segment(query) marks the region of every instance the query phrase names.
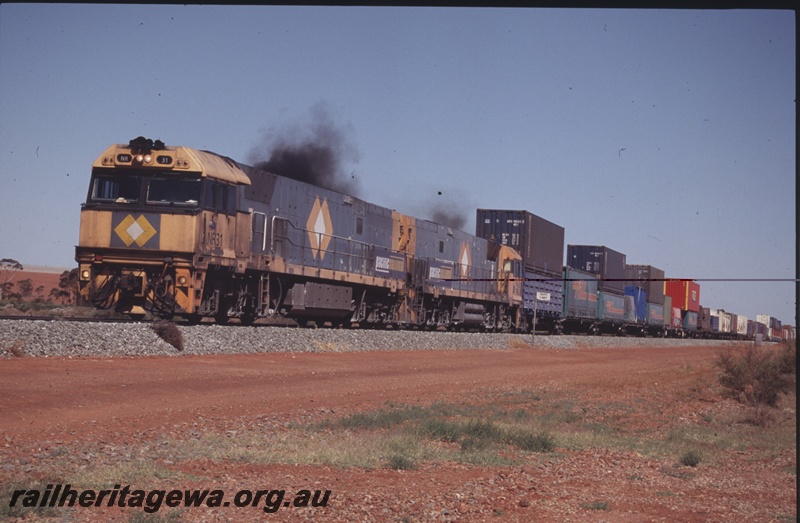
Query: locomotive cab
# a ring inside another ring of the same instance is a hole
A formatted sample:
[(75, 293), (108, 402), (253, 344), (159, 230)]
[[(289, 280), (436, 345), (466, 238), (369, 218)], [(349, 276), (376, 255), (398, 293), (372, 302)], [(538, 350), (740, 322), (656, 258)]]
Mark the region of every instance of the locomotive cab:
[(83, 298), (100, 308), (113, 308), (118, 312), (139, 316), (149, 311), (158, 317), (193, 316), (201, 303), (206, 272), (215, 267), (231, 267), (233, 271), (244, 270), (246, 249), (237, 248), (238, 186), (249, 184), (249, 179), (233, 161), (211, 153), (182, 147), (170, 147), (140, 137), (126, 145), (112, 145), (94, 163), (86, 201), (82, 206), (80, 236), (75, 256), (80, 268), (79, 290)]

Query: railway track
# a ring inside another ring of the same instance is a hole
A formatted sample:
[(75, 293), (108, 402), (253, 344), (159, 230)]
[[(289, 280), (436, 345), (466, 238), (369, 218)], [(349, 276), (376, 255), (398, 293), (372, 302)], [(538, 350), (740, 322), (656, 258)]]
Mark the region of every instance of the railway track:
[(145, 322), (149, 322), (153, 320), (126, 318), (109, 318), (87, 317), (66, 317), (42, 315), (4, 315), (0, 314), (0, 320), (25, 321), (41, 321), (86, 322), (111, 323), (124, 323)]
[[(63, 316), (41, 315), (12, 315), (0, 314), (0, 320), (21, 321), (46, 321), (63, 322), (86, 323), (106, 323), (110, 324), (117, 323), (121, 324), (140, 323), (152, 323), (159, 319), (151, 317), (138, 318), (122, 317), (106, 318), (102, 317), (80, 316)], [(295, 322), (283, 321), (277, 322), (257, 322), (251, 325), (252, 326), (297, 328), (298, 326)], [(192, 325), (188, 321), (180, 320), (174, 322), (179, 325)], [(227, 325), (234, 326), (240, 326), (240, 322), (232, 321)], [(215, 325), (211, 321), (195, 325)]]
[[(62, 323), (134, 324), (150, 324), (160, 319), (149, 316), (142, 318), (119, 317), (109, 318), (81, 316), (13, 315), (0, 315), (0, 320), (19, 321), (46, 321)], [(639, 336), (632, 334), (571, 332), (563, 335), (592, 339), (601, 338), (669, 339), (694, 339), (698, 341), (707, 340), (736, 341), (752, 341), (752, 338), (743, 338), (724, 333), (714, 337), (677, 335), (663, 336)], [(402, 332), (408, 334), (415, 332), (449, 332), (445, 329), (404, 329), (388, 328), (384, 329), (350, 328), (329, 328), (320, 325), (322, 331), (338, 330), (355, 331)], [(302, 327), (292, 320), (281, 319), (277, 321), (258, 321), (248, 326), (255, 327), (274, 327), (315, 331), (317, 326), (307, 327)], [(178, 318), (174, 323), (181, 326), (213, 326), (218, 325), (214, 321), (194, 324)], [(501, 333), (486, 333), (479, 330), (466, 330), (461, 332), (471, 334), (482, 333), (494, 336)], [(535, 336), (556, 337), (560, 336), (537, 330)], [(231, 326), (236, 327), (242, 326), (236, 319), (219, 327)], [(531, 333), (503, 333), (531, 337)], [(762, 341), (778, 341), (766, 339)]]

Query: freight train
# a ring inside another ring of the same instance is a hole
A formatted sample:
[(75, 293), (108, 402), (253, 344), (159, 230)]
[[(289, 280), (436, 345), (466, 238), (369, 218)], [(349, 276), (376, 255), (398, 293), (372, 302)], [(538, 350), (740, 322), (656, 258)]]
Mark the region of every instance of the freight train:
[[(224, 324), (233, 318), (246, 325), (260, 318), (287, 317), (302, 325), (467, 329), (513, 332), (537, 330), (647, 335), (700, 335), (713, 318), (729, 318), (715, 311), (696, 319), (683, 313), (700, 311), (663, 302), (663, 271), (625, 265), (624, 256), (607, 248), (568, 247), (567, 267), (563, 267), (564, 229), (525, 211), (495, 211), (479, 209), (476, 235), (401, 213), (343, 193), (245, 165), (216, 153), (140, 138), (108, 147), (93, 164), (87, 199), (81, 208), (80, 239), (76, 248), (80, 295), (95, 306), (138, 317), (183, 318), (194, 324), (207, 317)], [(726, 319), (715, 332), (739, 333)]]

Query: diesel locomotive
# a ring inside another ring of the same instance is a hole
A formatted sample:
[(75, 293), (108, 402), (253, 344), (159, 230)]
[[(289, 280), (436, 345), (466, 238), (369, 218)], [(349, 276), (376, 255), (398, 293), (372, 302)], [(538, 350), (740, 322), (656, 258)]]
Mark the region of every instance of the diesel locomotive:
[(528, 328), (522, 308), (521, 256), (513, 249), (432, 221), (416, 218), (345, 194), (245, 165), (216, 153), (140, 138), (110, 147), (93, 163), (87, 199), (81, 208), (80, 236), (76, 251), (81, 296), (96, 306), (135, 316), (152, 315), (159, 318), (182, 318), (195, 323), (207, 317), (224, 324), (234, 317), (243, 324), (275, 316), (290, 317), (302, 325), (384, 326), (515, 331)]

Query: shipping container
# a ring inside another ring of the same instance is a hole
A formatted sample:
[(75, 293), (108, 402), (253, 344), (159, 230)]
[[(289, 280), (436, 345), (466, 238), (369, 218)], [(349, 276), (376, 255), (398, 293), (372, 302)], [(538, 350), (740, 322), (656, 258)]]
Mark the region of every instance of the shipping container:
[(682, 317), (682, 313), (681, 309), (677, 307), (673, 307), (671, 317), (671, 326), (677, 328), (681, 328), (683, 325)]
[(646, 318), (646, 308), (648, 295), (647, 291), (639, 287), (629, 285), (624, 288), (624, 295), (633, 298), (633, 311), (634, 313), (632, 321), (644, 323)]
[(756, 322), (752, 320), (748, 320), (747, 323), (747, 336), (750, 337), (754, 337), (756, 333), (756, 328), (757, 322)]
[(564, 269), (563, 316), (567, 318), (583, 318), (596, 319), (598, 312), (598, 279), (593, 275), (566, 267)]
[(756, 316), (756, 321), (767, 326), (769, 326), (770, 322), (770, 315), (758, 314)]
[(605, 292), (600, 291), (599, 296), (598, 319), (616, 321), (625, 321), (625, 301), (624, 297), (613, 293)]
[(711, 331), (711, 320), (710, 309), (705, 307), (699, 307), (698, 312), (698, 329), (706, 332)]
[(738, 326), (737, 322), (738, 318), (738, 315), (734, 313), (729, 313), (730, 315), (730, 332), (733, 333), (737, 333), (738, 331)]
[(664, 326), (664, 305), (655, 304), (651, 303), (646, 303), (646, 323), (649, 325), (655, 325)]
[(795, 328), (790, 325), (782, 325), (783, 335), (783, 339), (790, 340), (792, 340), (796, 338), (796, 332)]
[(518, 251), (522, 258), (524, 267), (535, 272), (556, 276), (561, 276), (564, 263), (564, 228), (527, 211), (516, 210), (477, 209), (476, 236), (490, 240), (503, 245), (507, 245)]
[(649, 265), (626, 265), (626, 276), (629, 280), (627, 285), (643, 288), (647, 291), (647, 302), (664, 305), (664, 271)]
[(719, 316), (717, 315), (712, 315), (711, 317), (710, 315), (710, 320), (711, 330), (714, 332), (720, 332), (720, 325)]
[(526, 279), (523, 283), (523, 307), (530, 315), (535, 310), (538, 318), (546, 317), (556, 318), (561, 316), (563, 309), (563, 299), (564, 283), (561, 278), (526, 270), (524, 273)]
[(721, 309), (716, 310), (711, 312), (712, 315), (719, 318), (719, 332), (731, 333), (731, 317), (730, 313), (728, 313)]
[(625, 312), (625, 321), (629, 323), (644, 323), (644, 319), (640, 320), (637, 320), (635, 297), (627, 295), (623, 296), (624, 300)]
[(665, 295), (665, 301), (663, 310), (664, 314), (664, 325), (669, 328), (672, 324), (672, 304), (671, 297)]
[(736, 333), (744, 336), (748, 335), (748, 323), (749, 321), (747, 317), (741, 315), (737, 315), (736, 320)]
[(691, 311), (683, 311), (683, 320), (682, 325), (685, 330), (694, 332), (698, 330), (698, 313)]
[(700, 300), (700, 287), (698, 283), (691, 281), (678, 280), (664, 282), (664, 292), (665, 296), (670, 296), (672, 299), (673, 306), (683, 310), (698, 312)]
[(599, 280), (598, 290), (623, 295), (626, 281), (626, 255), (604, 246), (580, 245), (568, 245), (566, 265), (571, 268), (587, 272), (596, 275)]

